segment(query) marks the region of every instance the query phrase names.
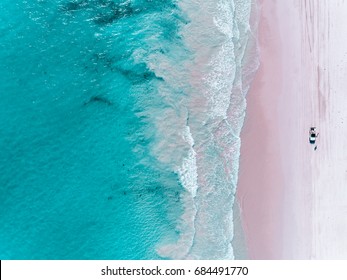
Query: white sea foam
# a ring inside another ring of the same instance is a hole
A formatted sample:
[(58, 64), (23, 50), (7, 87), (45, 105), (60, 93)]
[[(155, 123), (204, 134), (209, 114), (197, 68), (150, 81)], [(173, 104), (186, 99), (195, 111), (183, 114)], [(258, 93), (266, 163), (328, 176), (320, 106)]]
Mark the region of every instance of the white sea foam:
[(178, 169), (177, 171), (180, 177), (181, 182), (184, 187), (187, 191), (189, 191), (193, 198), (197, 195), (196, 194), (198, 187), (197, 177), (198, 177), (197, 173), (196, 154), (195, 150), (194, 149), (194, 140), (192, 137), (189, 126), (186, 126), (186, 128), (183, 135), (183, 139), (190, 145), (190, 148), (187, 157), (184, 158), (182, 164)]
[(230, 96), (232, 89), (233, 83), (235, 76), (235, 69), (233, 46), (232, 42), (221, 46), (217, 53), (213, 55), (213, 56), (209, 65), (211, 69), (210, 71), (203, 80), (206, 86), (206, 91), (205, 93), (210, 103), (210, 110), (207, 112), (210, 116), (210, 118), (221, 117), (226, 120), (227, 116), (227, 111), (229, 107), (230, 100)]
[(162, 256), (177, 259), (230, 259), (234, 258), (231, 242), (233, 237), (233, 216), (232, 209), (236, 189), (240, 150), (240, 133), (243, 123), (246, 105), (245, 96), (249, 86), (250, 79), (256, 68), (256, 63), (250, 67), (249, 44), (251, 36), (249, 25), (251, 6), (251, 0), (244, 1), (220, 0), (198, 0), (194, 1), (180, 0), (179, 6), (189, 19), (189, 23), (182, 27), (181, 34), (185, 45), (193, 55), (189, 56), (177, 46), (172, 46), (170, 57), (163, 54), (154, 54), (147, 57), (147, 64), (156, 75), (163, 78), (166, 83), (159, 88), (162, 103), (166, 106), (153, 106), (148, 116), (156, 127), (156, 141), (152, 148), (153, 155), (161, 162), (167, 165), (179, 175), (180, 182), (184, 189), (181, 199), (185, 210), (179, 221), (177, 229), (181, 234), (177, 243), (161, 245), (157, 252)]

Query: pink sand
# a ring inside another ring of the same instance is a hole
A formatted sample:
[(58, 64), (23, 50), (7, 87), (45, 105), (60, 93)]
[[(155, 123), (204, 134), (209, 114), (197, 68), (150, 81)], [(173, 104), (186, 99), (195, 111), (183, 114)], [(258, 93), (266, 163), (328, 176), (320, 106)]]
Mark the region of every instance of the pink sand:
[[(260, 67), (248, 96), (247, 116), (241, 138), (242, 142), (239, 180), (237, 196), (241, 209), (242, 224), (250, 258), (255, 259), (347, 259), (347, 112), (346, 108), (347, 70), (347, 41), (346, 36), (347, 16), (347, 1), (342, 0), (330, 1), (313, 1), (303, 0), (283, 1), (258, 0), (261, 7), (259, 27)], [(310, 126), (316, 126), (320, 134), (317, 141), (318, 149), (308, 143), (308, 131)]]
[(284, 231), (284, 222), (285, 211), (285, 197), (287, 185), (284, 158), (291, 158), (291, 154), (282, 143), (284, 139), (283, 135), (287, 134), (288, 129), (285, 118), (288, 117), (288, 110), (282, 110), (283, 102), (289, 107), (293, 101), (285, 96), (287, 89), (282, 86), (285, 78), (291, 76), (291, 72), (296, 67), (294, 58), (292, 63), (288, 62), (286, 49), (297, 46), (287, 46), (293, 42), (289, 36), (285, 36), (285, 40), (281, 39), (281, 34), (295, 33), (300, 35), (300, 29), (288, 30), (291, 20), (289, 12), (278, 14), (284, 1), (257, 1), (260, 8), (260, 14), (258, 32), (258, 40), (260, 51), (260, 66), (247, 97), (247, 113), (244, 127), (241, 136), (242, 141), (239, 179), (237, 195), (241, 210), (242, 224), (245, 234), (249, 257), (253, 259), (280, 259), (285, 258), (284, 245), (288, 240), (284, 240), (287, 235)]
[(249, 257), (253, 259), (273, 259), (280, 258), (281, 246), (281, 204), (283, 193), (283, 180), (281, 168), (281, 161), (278, 155), (279, 141), (276, 131), (279, 125), (277, 110), (278, 94), (281, 89), (281, 59), (279, 33), (273, 11), (273, 4), (270, 0), (262, 4), (258, 30), (260, 53), (260, 66), (247, 98), (247, 113), (245, 123), (241, 137), (242, 141), (239, 179), (237, 195), (241, 210), (242, 223), (245, 234)]

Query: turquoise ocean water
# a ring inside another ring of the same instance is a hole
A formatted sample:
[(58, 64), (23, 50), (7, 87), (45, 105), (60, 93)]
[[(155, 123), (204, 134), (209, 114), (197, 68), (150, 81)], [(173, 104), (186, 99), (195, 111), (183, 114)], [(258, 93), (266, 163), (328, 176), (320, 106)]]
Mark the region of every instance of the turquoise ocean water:
[[(1, 0), (0, 6), (0, 259), (143, 259), (178, 258), (232, 258), (232, 207), (237, 178), (239, 150), (239, 134), (243, 121), (245, 107), (244, 96), (248, 88), (249, 77), (253, 71), (242, 67), (250, 59), (246, 56), (251, 36), (249, 21), (251, 1), (214, 1), (136, 0), (57, 0), (17, 1)], [(221, 221), (217, 229), (215, 223)]]

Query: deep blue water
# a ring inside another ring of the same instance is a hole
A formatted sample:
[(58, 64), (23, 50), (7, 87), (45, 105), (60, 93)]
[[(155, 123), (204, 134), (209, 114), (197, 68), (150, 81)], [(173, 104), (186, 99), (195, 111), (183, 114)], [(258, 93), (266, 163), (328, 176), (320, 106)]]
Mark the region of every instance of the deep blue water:
[(156, 252), (156, 244), (177, 238), (176, 225), (177, 218), (181, 213), (180, 193), (182, 189), (175, 173), (167, 169), (154, 158), (149, 149), (155, 129), (142, 113), (149, 101), (156, 98), (158, 86), (166, 82), (150, 71), (143, 58), (154, 53), (168, 53), (170, 44), (180, 44), (178, 29), (185, 22), (174, 3), (168, 0), (116, 1), (107, 0), (53, 1), (17, 1), (1, 0), (0, 5), (0, 224), (0, 259), (144, 259), (159, 258)]

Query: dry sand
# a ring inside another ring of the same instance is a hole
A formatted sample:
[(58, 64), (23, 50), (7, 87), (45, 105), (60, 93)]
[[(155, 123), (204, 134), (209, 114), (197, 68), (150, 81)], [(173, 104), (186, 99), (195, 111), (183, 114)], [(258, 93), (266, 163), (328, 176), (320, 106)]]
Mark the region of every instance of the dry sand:
[[(347, 1), (339, 0), (330, 1), (306, 0), (280, 1), (258, 0), (261, 9), (259, 27), (260, 67), (247, 98), (247, 116), (241, 137), (242, 141), (238, 190), (237, 196), (241, 209), (242, 221), (249, 257), (253, 259), (347, 259), (347, 35)], [(317, 151), (308, 142), (308, 131), (311, 126), (316, 126), (320, 134), (317, 143)]]

